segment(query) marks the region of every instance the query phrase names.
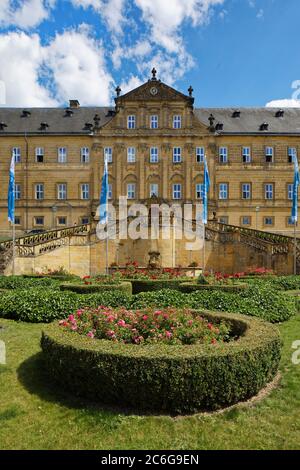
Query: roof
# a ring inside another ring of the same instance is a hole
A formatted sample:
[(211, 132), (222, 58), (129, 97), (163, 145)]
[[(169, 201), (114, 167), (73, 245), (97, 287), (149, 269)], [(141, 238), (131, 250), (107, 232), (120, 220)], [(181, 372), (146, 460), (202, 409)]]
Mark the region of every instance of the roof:
[[(278, 108), (207, 108), (195, 109), (195, 115), (204, 125), (209, 125), (209, 117), (212, 113), (215, 119), (214, 124), (223, 123), (223, 130), (217, 131), (221, 134), (291, 134), (300, 134), (300, 108), (285, 108), (281, 110)], [(264, 123), (268, 123), (268, 129), (263, 131), (259, 127)], [(233, 117), (235, 111), (240, 111), (240, 117)], [(276, 117), (278, 111), (283, 111), (283, 117)]]
[[(23, 135), (24, 133), (42, 135), (70, 135), (74, 134), (83, 135), (89, 135), (93, 129), (85, 125), (88, 123), (95, 125), (94, 116), (98, 115), (100, 119), (99, 124), (101, 127), (112, 119), (114, 115), (114, 108), (106, 107), (81, 107), (77, 108), (71, 108), (72, 115), (68, 116), (65, 108), (26, 108), (30, 113), (27, 118), (23, 116), (24, 108), (0, 108), (0, 135)], [(300, 134), (300, 108), (284, 108), (282, 117), (276, 117), (279, 108), (198, 108), (194, 110), (195, 115), (204, 125), (209, 126), (209, 116), (212, 114), (215, 119), (213, 124), (222, 123), (224, 128), (217, 131), (222, 135), (231, 134), (257, 134), (261, 135), (280, 134), (285, 134), (289, 135)], [(268, 124), (268, 130), (260, 130), (260, 126), (264, 123)], [(233, 117), (234, 112), (240, 110), (240, 117)], [(49, 126), (44, 129), (41, 128), (41, 123), (45, 123)], [(5, 123), (7, 127), (1, 128), (1, 123)]]
[[(107, 123), (114, 116), (113, 108), (103, 107), (81, 107), (77, 108), (0, 108), (0, 135), (17, 134), (39, 134), (43, 135), (72, 134), (90, 134), (92, 130), (87, 124), (95, 125), (94, 116), (98, 115), (100, 119), (99, 124), (101, 126)], [(41, 123), (45, 123), (49, 126), (42, 129), (41, 127)], [(24, 110), (30, 113), (26, 118), (24, 115)], [(2, 122), (8, 127), (1, 126)], [(70, 115), (66, 112), (70, 110)]]

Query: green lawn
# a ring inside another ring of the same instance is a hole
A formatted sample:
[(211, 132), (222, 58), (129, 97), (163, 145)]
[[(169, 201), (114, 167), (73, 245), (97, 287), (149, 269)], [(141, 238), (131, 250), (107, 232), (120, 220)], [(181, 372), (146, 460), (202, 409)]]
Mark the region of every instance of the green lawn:
[(143, 416), (101, 408), (66, 395), (52, 387), (43, 374), (39, 343), (42, 325), (19, 323), (0, 319), (0, 324), (6, 328), (0, 330), (0, 338), (6, 342), (7, 354), (7, 366), (0, 365), (0, 449), (192, 449), (300, 449), (300, 365), (293, 365), (291, 361), (292, 350), (291, 346), (293, 341), (300, 340), (300, 315), (279, 326), (285, 343), (281, 367), (282, 377), (281, 386), (258, 404), (247, 407), (237, 407), (222, 414), (208, 415), (198, 415), (175, 418), (167, 416)]

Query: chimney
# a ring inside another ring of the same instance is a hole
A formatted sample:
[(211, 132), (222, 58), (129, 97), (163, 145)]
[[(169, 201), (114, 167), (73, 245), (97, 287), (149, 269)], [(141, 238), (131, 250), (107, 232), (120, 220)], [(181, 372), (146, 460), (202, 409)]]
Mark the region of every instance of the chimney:
[(79, 101), (75, 99), (76, 100), (69, 100), (69, 107), (72, 108), (79, 108), (80, 106), (80, 105)]

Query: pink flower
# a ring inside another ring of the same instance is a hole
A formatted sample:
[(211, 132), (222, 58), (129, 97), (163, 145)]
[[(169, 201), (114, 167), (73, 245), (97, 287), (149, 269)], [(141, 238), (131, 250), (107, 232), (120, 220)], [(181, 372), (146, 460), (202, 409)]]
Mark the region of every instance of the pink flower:
[(193, 322), (193, 320), (190, 320), (187, 322), (188, 326), (192, 326)]
[(82, 315), (83, 311), (81, 310), (77, 310), (77, 312), (76, 312), (78, 317), (80, 317)]
[(95, 336), (93, 331), (89, 331), (87, 334), (87, 337), (94, 338), (94, 336)]
[(122, 318), (121, 320), (119, 320), (117, 324), (119, 325), (117, 326), (125, 327), (126, 323)]
[(78, 328), (76, 324), (74, 324), (71, 328), (72, 331), (76, 331)]
[(74, 315), (70, 314), (72, 315), (69, 315), (68, 319), (70, 322), (74, 322), (75, 318)]
[(216, 344), (217, 342), (218, 341), (214, 338), (212, 338), (211, 342), (212, 344)]
[(208, 329), (212, 330), (213, 329), (213, 325), (210, 323), (208, 323), (207, 326)]
[(168, 331), (165, 332), (167, 338), (170, 339), (172, 336), (172, 332)]
[(114, 320), (114, 316), (112, 315), (108, 315), (107, 318), (108, 323), (109, 322), (113, 322)]
[(107, 336), (111, 337), (109, 338), (114, 338), (115, 336), (115, 332), (113, 330), (109, 330), (108, 332), (107, 330)]
[(142, 319), (145, 321), (148, 319), (148, 315), (143, 315)]

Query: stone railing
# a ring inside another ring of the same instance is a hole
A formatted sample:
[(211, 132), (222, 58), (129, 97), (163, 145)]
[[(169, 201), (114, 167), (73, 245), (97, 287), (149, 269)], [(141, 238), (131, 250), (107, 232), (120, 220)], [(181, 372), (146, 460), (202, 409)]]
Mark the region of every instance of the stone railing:
[[(16, 248), (17, 252), (22, 256), (32, 256), (35, 247), (45, 247), (45, 251), (51, 251), (50, 247), (52, 246), (54, 249), (62, 244), (66, 244), (61, 241), (65, 239), (69, 240), (72, 237), (76, 236), (87, 235), (91, 233), (91, 224), (85, 224), (83, 225), (75, 226), (62, 229), (57, 229), (44, 232), (36, 234), (28, 235), (21, 237), (16, 238), (15, 243)], [(11, 249), (13, 245), (13, 241), (10, 239), (0, 243), (0, 249), (5, 250)]]

